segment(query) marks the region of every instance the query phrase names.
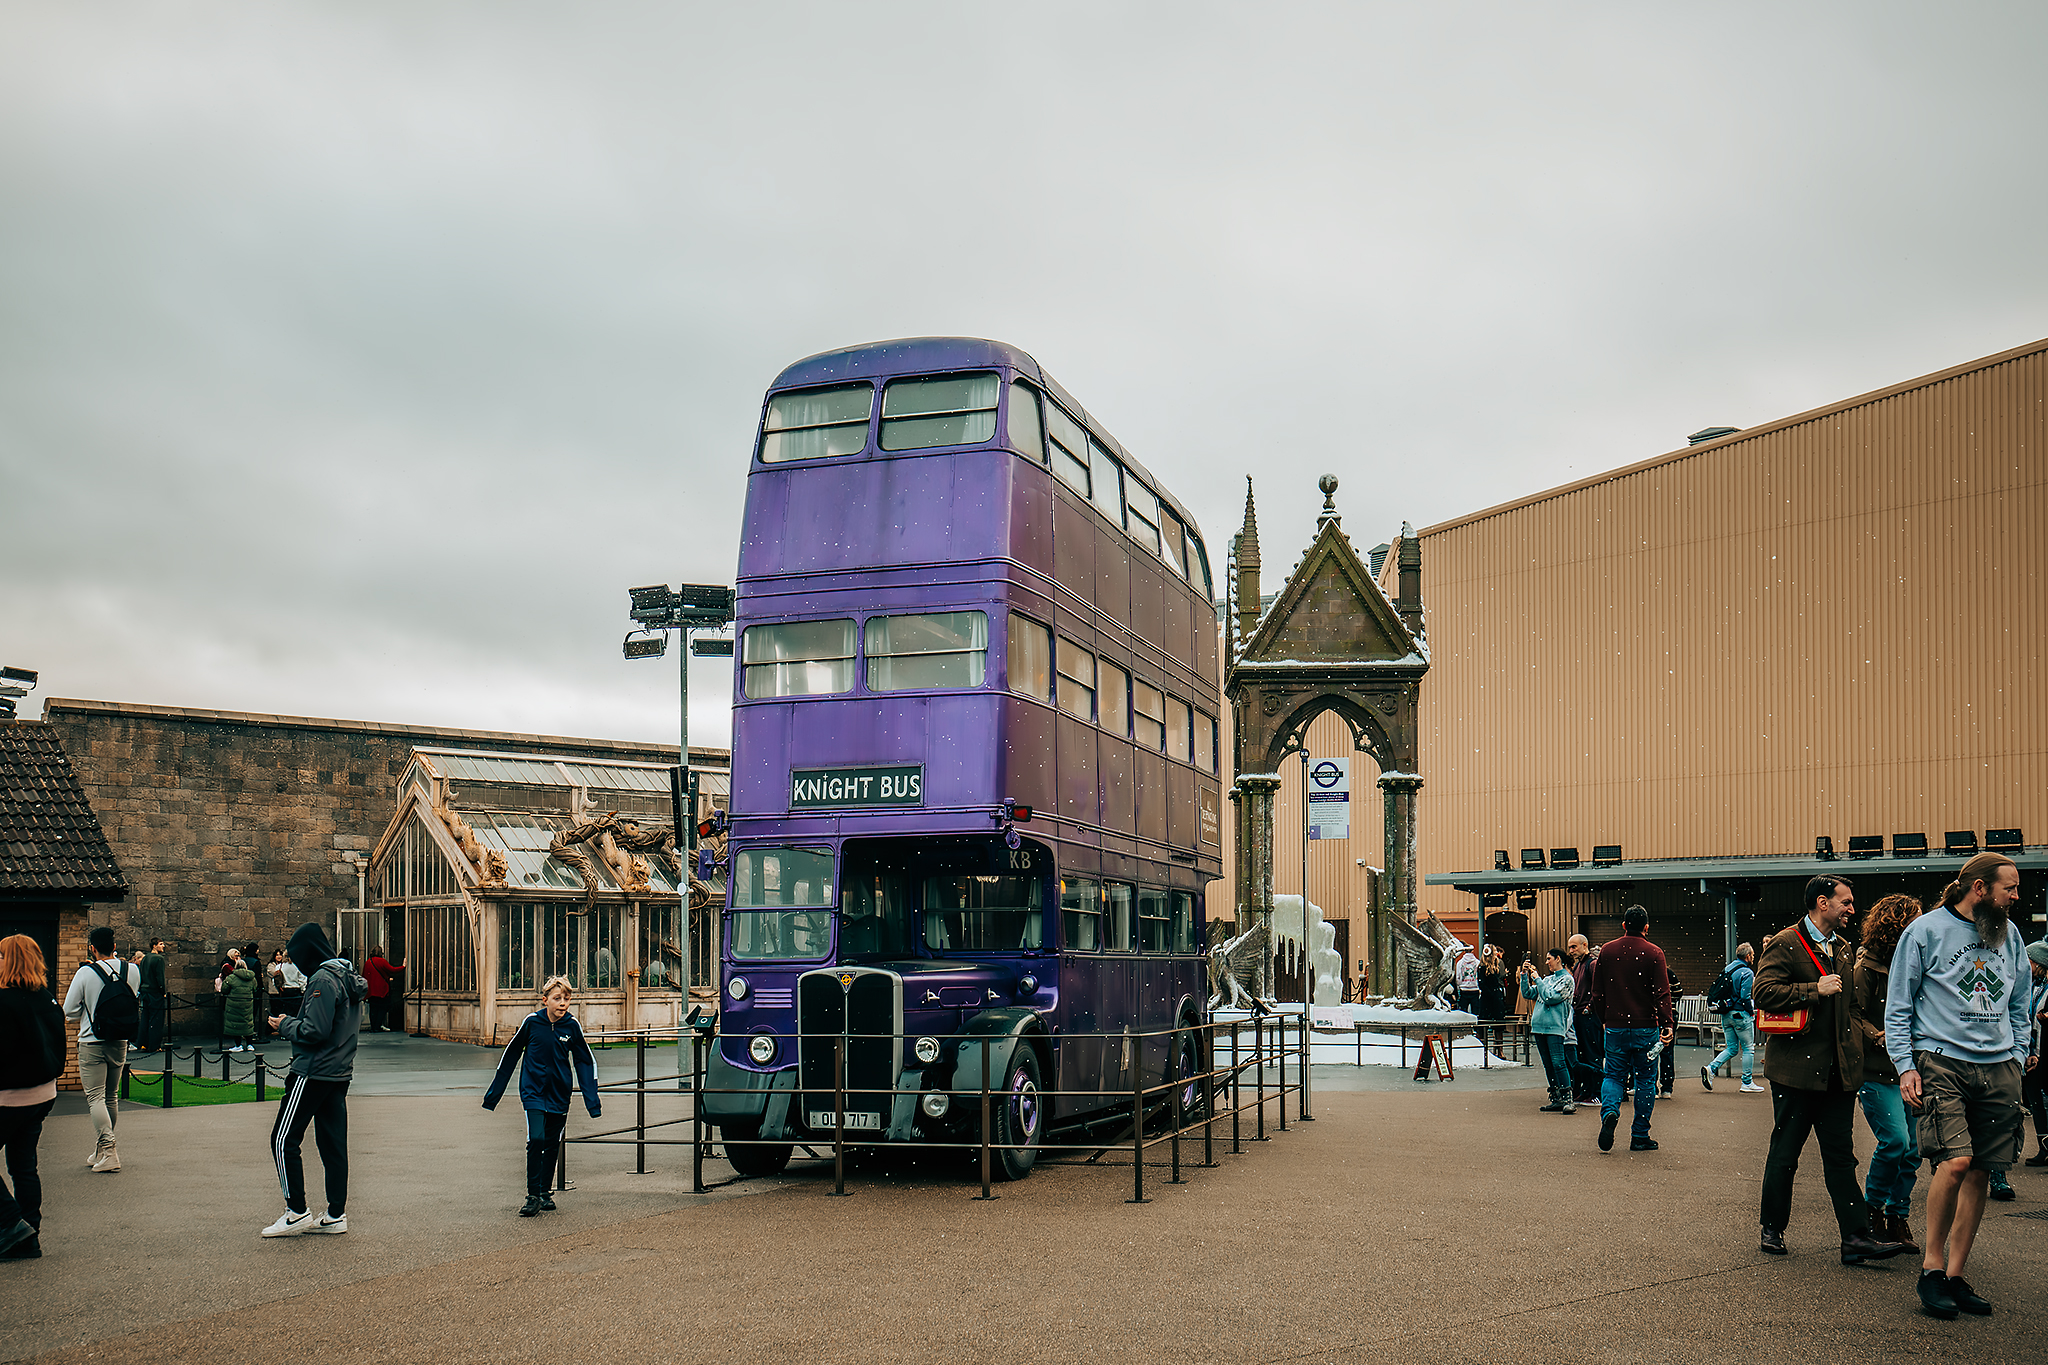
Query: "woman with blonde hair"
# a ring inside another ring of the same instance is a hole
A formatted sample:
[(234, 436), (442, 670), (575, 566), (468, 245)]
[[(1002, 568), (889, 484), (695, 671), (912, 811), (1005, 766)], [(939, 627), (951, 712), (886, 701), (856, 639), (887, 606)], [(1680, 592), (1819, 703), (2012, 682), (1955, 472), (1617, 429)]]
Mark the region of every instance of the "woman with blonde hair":
[(1904, 929), (1924, 911), (1920, 900), (1896, 893), (1878, 900), (1867, 916), (1850, 983), (1864, 1041), (1864, 1077), (1857, 1096), (1875, 1141), (1866, 1176), (1866, 1196), (1872, 1219), (1872, 1234), (1878, 1241), (1903, 1243), (1912, 1255), (1920, 1252), (1910, 1226), (1911, 1195), (1916, 1182), (1919, 1153), (1914, 1117), (1908, 1114), (1900, 1096), (1898, 1073), (1886, 1054), (1883, 1023), (1893, 953)]
[(484, 1109), (494, 1110), (509, 1081), (513, 1067), (524, 1057), (519, 1094), (527, 1119), (527, 1198), (518, 1215), (528, 1218), (556, 1208), (549, 1191), (574, 1086), (580, 1084), (587, 1111), (595, 1119), (601, 1111), (593, 1058), (577, 1020), (568, 1012), (573, 989), (567, 977), (554, 974), (542, 984), (541, 1007), (526, 1018), (507, 1047), (482, 1102)]
[(64, 1068), (66, 1052), (66, 1018), (53, 997), (45, 956), (33, 938), (17, 934), (0, 940), (0, 1140), (12, 1189), (0, 1184), (0, 1259), (26, 1259), (40, 1257), (41, 1185), (37, 1168), (37, 1148), (43, 1123), (56, 1101), (56, 1080)]

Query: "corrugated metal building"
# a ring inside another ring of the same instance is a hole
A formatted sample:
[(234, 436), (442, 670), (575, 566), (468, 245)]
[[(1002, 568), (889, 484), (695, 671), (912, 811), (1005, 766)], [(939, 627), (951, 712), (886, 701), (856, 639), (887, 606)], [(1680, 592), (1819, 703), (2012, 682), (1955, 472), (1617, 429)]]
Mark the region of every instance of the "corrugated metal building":
[[(2023, 870), (2048, 865), (2048, 437), (2048, 339), (1421, 530), (1431, 670), (1422, 690), (1421, 906), (1470, 925), (1484, 891), (1511, 895), (1494, 932), (1515, 928), (1513, 892), (1535, 889), (1525, 932), (1536, 951), (1580, 930), (1611, 938), (1625, 904), (1644, 903), (1689, 992), (1702, 992), (1726, 950), (1727, 919), (1749, 940), (1793, 921), (1803, 880), (1821, 869), (1853, 877), (1863, 906), (1892, 890), (1934, 898), (1960, 860), (1942, 855), (1947, 832), (2024, 831)], [(1524, 871), (1522, 849), (1577, 849), (1579, 866)], [(2042, 877), (2032, 876), (2020, 918), (2030, 939), (2041, 935)], [(1853, 836), (1880, 836), (1880, 857), (1850, 860)], [(1598, 845), (1620, 845), (1618, 865), (1590, 867)], [(1893, 837), (1924, 833), (1927, 857)], [(1831, 838), (1839, 860), (1816, 858), (1819, 837)]]

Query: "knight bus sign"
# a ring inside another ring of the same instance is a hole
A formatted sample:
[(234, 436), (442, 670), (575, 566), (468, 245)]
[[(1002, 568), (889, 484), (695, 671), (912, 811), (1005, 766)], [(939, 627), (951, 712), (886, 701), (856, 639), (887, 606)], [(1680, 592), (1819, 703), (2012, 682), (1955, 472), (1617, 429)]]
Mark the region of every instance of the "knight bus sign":
[(906, 806), (922, 805), (923, 773), (922, 765), (899, 765), (895, 766), (835, 769), (793, 769), (789, 805), (792, 810)]
[[(1135, 1086), (1195, 1103), (1205, 1059), (1204, 888), (1220, 878), (1219, 690), (1216, 633), (1188, 627), (1212, 614), (1213, 583), (1202, 537), (1179, 503), (1022, 350), (977, 338), (913, 338), (831, 352), (792, 364), (768, 390), (749, 467), (739, 549), (732, 704), (733, 768), (719, 1009), (700, 1110), (741, 1175), (772, 1174), (840, 1129), (867, 1144), (980, 1141), (984, 1094), (995, 1176), (1024, 1177), (1049, 1134), (1082, 1130), (1129, 1103)], [(1088, 629), (1054, 600), (1086, 603)]]

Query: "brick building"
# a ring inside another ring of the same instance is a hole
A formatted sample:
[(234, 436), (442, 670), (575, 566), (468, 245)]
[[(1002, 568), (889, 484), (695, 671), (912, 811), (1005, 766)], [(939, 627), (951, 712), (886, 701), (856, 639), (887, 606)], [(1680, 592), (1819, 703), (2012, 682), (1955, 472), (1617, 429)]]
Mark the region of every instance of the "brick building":
[[(204, 1028), (215, 968), (227, 948), (257, 941), (266, 954), (309, 918), (332, 923), (337, 909), (358, 903), (358, 871), (392, 816), (400, 781), (415, 746), (574, 755), (674, 765), (678, 750), (663, 745), (51, 698), (40, 724), (57, 738), (128, 882), (125, 901), (90, 906), (89, 923), (114, 925), (124, 950), (160, 933), (167, 941), (168, 987), (173, 996), (199, 1001), (200, 1016), (173, 1009), (172, 1028)], [(728, 767), (726, 751), (692, 748), (693, 764)]]

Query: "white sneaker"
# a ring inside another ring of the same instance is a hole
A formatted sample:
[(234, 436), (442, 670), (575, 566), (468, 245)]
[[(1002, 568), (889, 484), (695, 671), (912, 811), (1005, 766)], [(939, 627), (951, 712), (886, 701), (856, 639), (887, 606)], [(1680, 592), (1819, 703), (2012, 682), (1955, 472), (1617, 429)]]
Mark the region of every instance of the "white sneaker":
[(89, 1170), (98, 1164), (108, 1144), (104, 1138), (98, 1138), (94, 1148), (89, 1156), (86, 1164)]
[(116, 1145), (111, 1142), (104, 1147), (90, 1168), (97, 1173), (115, 1173), (120, 1171), (121, 1167)]
[(317, 1221), (303, 1230), (309, 1233), (334, 1234), (345, 1234), (348, 1230), (346, 1216), (329, 1218), (323, 1211)]
[(1768, 1087), (1746, 1083), (1740, 1087), (1740, 1093), (1764, 1093)]
[(313, 1230), (320, 1216), (310, 1209), (302, 1213), (294, 1213), (288, 1207), (277, 1221), (261, 1230), (262, 1237), (276, 1237), (295, 1236)]

